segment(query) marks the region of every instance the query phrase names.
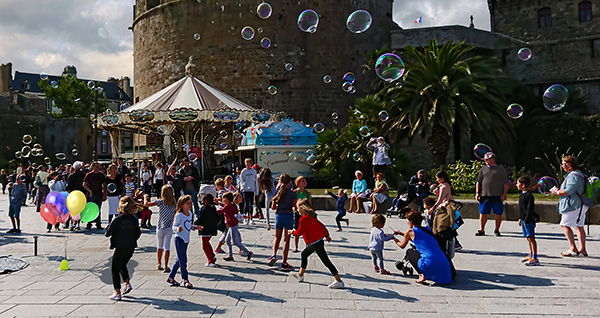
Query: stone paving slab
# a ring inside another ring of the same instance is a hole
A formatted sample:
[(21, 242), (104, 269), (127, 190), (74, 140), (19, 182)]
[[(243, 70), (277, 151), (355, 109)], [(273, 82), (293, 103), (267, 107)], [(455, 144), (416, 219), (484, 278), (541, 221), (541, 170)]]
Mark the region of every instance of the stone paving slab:
[[(342, 232), (335, 232), (333, 212), (319, 211), (319, 218), (329, 227), (333, 240), (325, 246), (347, 286), (342, 290), (332, 290), (326, 287), (333, 279), (316, 256), (310, 257), (305, 283), (299, 283), (288, 274), (266, 265), (274, 232), (266, 231), (263, 223), (240, 227), (244, 242), (256, 255), (250, 263), (235, 253), (236, 262), (223, 262), (220, 254), (217, 268), (208, 268), (197, 236), (193, 234), (188, 251), (190, 279), (195, 289), (171, 287), (165, 282), (167, 275), (156, 270), (155, 239), (154, 230), (144, 230), (129, 266), (134, 289), (121, 303), (107, 299), (112, 291), (110, 268), (111, 252), (102, 231), (45, 233), (45, 224), (31, 206), (22, 210), (23, 234), (0, 234), (1, 254), (20, 257), (30, 263), (29, 267), (16, 273), (0, 275), (0, 317), (64, 316), (73, 317), (193, 317), (396, 317), (403, 314), (412, 317), (494, 317), (543, 315), (554, 316), (598, 316), (600, 312), (600, 239), (600, 226), (592, 226), (588, 248), (591, 258), (563, 258), (558, 254), (567, 247), (559, 225), (542, 223), (537, 226), (541, 266), (525, 267), (518, 260), (527, 253), (527, 245), (515, 222), (504, 222), (502, 236), (473, 237), (478, 222), (469, 219), (460, 230), (459, 238), (466, 250), (457, 254), (454, 260), (458, 273), (457, 281), (449, 286), (422, 286), (414, 283), (415, 277), (405, 277), (395, 269), (394, 262), (404, 256), (403, 251), (388, 243), (384, 252), (386, 268), (394, 274), (386, 277), (373, 272), (367, 247), (371, 219), (366, 215), (349, 214), (351, 225)], [(384, 229), (388, 232), (405, 229), (407, 221), (391, 218)], [(57, 269), (62, 256), (66, 239), (70, 270), (62, 272)], [(10, 223), (3, 213), (0, 217), (0, 233), (5, 233)], [(300, 263), (300, 254), (290, 252), (290, 263), (297, 267)], [(39, 235), (38, 256), (33, 256), (33, 235)], [(7, 205), (6, 196), (0, 195), (0, 206)], [(176, 258), (171, 255), (171, 266)], [(106, 205), (102, 213), (106, 217)]]

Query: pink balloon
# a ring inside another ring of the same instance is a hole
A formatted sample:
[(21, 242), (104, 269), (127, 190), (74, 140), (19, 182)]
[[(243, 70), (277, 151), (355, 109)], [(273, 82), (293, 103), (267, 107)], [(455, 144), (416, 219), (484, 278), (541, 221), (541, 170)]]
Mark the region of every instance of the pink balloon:
[(64, 223), (70, 218), (70, 214), (66, 213), (67, 214), (63, 214), (57, 218), (58, 222), (60, 223)]
[(46, 222), (51, 224), (54, 225), (58, 223), (57, 216), (51, 212), (46, 204), (43, 204), (41, 207), (40, 211), (40, 215)]
[(78, 214), (74, 216), (71, 216), (72, 221), (79, 221), (81, 218), (80, 214)]
[(56, 208), (53, 204), (49, 203), (45, 203), (44, 205), (45, 205), (49, 212), (56, 216), (57, 217), (59, 217), (64, 214)]

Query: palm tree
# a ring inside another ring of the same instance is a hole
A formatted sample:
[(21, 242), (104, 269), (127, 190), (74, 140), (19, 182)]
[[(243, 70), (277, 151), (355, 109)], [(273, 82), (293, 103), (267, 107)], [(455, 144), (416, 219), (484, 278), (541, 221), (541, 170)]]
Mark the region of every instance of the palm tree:
[(461, 153), (461, 137), (468, 137), (473, 133), (478, 133), (499, 139), (506, 138), (514, 134), (512, 125), (506, 115), (505, 111), (509, 94), (520, 84), (504, 75), (497, 62), (490, 58), (474, 55), (473, 51), (474, 47), (461, 43), (449, 42), (441, 46), (432, 40), (429, 45), (422, 49), (407, 47), (404, 53), (408, 65), (402, 86), (388, 85), (378, 93), (382, 99), (392, 101), (393, 105), (389, 120), (385, 127), (393, 131), (401, 131), (406, 128), (410, 137), (417, 135), (425, 137), (433, 157), (433, 163), (435, 167), (445, 164), (450, 142), (453, 139), (457, 156)]

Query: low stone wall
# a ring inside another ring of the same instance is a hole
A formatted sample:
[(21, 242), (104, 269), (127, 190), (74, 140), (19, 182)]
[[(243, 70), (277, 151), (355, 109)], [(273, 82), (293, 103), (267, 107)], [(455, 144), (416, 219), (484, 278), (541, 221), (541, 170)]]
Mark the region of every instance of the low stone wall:
[[(538, 201), (535, 208), (541, 219), (541, 222), (554, 223), (559, 223), (560, 219), (560, 215), (557, 211), (557, 202)], [(318, 210), (336, 210), (336, 201), (331, 197), (323, 195), (313, 195), (313, 206)], [(479, 218), (479, 208), (478, 201), (474, 200), (460, 200), (464, 205), (461, 213), (464, 218), (476, 219)], [(518, 201), (508, 201), (505, 205), (505, 212), (503, 215), (503, 219), (512, 221), (516, 221), (519, 217), (518, 206)], [(591, 224), (600, 224), (600, 205), (596, 205), (591, 210), (590, 218)], [(348, 203), (346, 207), (348, 208)]]

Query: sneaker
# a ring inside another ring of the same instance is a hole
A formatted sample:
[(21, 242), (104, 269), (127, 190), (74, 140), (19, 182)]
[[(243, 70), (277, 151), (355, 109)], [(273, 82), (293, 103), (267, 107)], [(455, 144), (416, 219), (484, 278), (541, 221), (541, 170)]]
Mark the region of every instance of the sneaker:
[(234, 259), (231, 255), (231, 257), (227, 257), (223, 258), (223, 260), (228, 261), (234, 261)]
[(8, 233), (15, 233), (16, 231), (16, 229), (10, 229), (10, 230), (6, 232)]
[(267, 226), (267, 231), (270, 231), (272, 229), (270, 225)]
[(539, 261), (538, 259), (534, 259), (532, 258), (527, 261), (523, 263), (527, 266), (536, 266), (540, 265)]
[(485, 236), (485, 231), (478, 230), (475, 234), (475, 236)]
[(287, 263), (282, 263), (280, 267), (280, 270), (283, 271), (291, 271), (295, 268)]
[(456, 242), (455, 241), (455, 245), (454, 247), (455, 251), (460, 251), (464, 248), (463, 247), (460, 243)]
[(531, 255), (529, 253), (528, 255), (524, 257), (520, 260), (523, 264), (524, 263), (530, 260), (531, 259)]
[(163, 273), (170, 273), (171, 271), (171, 269), (167, 266), (166, 265), (163, 271)]
[(342, 229), (337, 229), (336, 232), (342, 232)]
[(20, 229), (16, 229), (15, 233), (21, 233), (21, 230)]
[(223, 254), (226, 253), (223, 249), (219, 248), (220, 249), (216, 249), (214, 252), (219, 254)]
[(132, 291), (133, 288), (131, 284), (125, 284), (125, 287), (122, 292), (123, 295), (127, 294)]
[(294, 249), (293, 252), (294, 253), (298, 253), (301, 252), (297, 249)]
[(269, 257), (268, 257), (267, 261), (267, 265), (270, 266), (276, 265), (275, 264), (277, 260), (276, 256), (274, 255)]
[(345, 222), (348, 227), (349, 225), (349, 219), (344, 219)]
[(329, 285), (328, 286), (329, 288), (334, 289), (340, 289), (344, 287), (346, 285), (342, 282), (344, 281), (335, 281)]
[(304, 275), (300, 275), (300, 274), (295, 272), (291, 274), (293, 275), (292, 276), (296, 278), (298, 281), (299, 282), (303, 282), (304, 280)]
[(206, 263), (205, 266), (210, 267), (216, 267), (216, 264), (214, 263)]
[(389, 275), (392, 273), (384, 269), (381, 269), (380, 272), (382, 275)]
[(249, 251), (246, 257), (248, 261), (250, 261), (252, 256), (253, 256), (253, 252), (250, 251), (250, 253)]
[(168, 282), (171, 286), (175, 287), (180, 286), (180, 283), (171, 278), (168, 278), (167, 280), (167, 284)]
[(100, 225), (96, 225), (96, 229), (103, 230), (101, 229), (105, 229)]
[(380, 268), (378, 266), (374, 266), (373, 268), (375, 272), (379, 273), (380, 272)]
[(217, 257), (213, 257), (213, 259), (212, 263), (215, 263), (215, 265), (217, 261)]
[(115, 301), (121, 301), (122, 299), (122, 295), (120, 294), (115, 293), (113, 294), (108, 298)]
[(500, 237), (501, 235), (500, 231), (494, 231), (495, 236)]

